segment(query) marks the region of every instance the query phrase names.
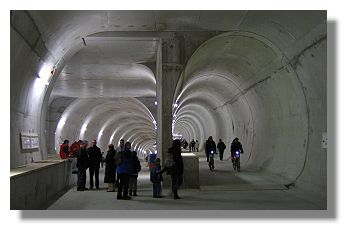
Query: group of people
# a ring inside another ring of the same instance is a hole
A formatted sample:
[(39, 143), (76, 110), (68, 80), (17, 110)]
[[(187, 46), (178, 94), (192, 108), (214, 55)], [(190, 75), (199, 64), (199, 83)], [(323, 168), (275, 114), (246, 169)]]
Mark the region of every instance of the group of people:
[[(219, 157), (222, 162), (223, 159), (224, 152), (226, 148), (226, 147), (225, 143), (224, 143), (221, 138), (216, 146), (216, 144), (212, 137), (213, 136), (209, 136), (208, 140), (206, 140), (205, 145), (205, 152), (207, 160), (207, 162), (209, 162), (209, 158), (211, 154), (212, 153), (217, 154), (217, 149), (219, 153)], [(236, 151), (239, 151), (240, 153), (244, 153), (242, 146), (242, 144), (240, 143), (238, 138), (237, 137), (232, 141), (231, 146), (231, 150), (230, 150), (232, 159), (235, 155)]]
[[(77, 174), (77, 190), (80, 191), (89, 190), (85, 187), (86, 183), (86, 172), (89, 168), (90, 184), (90, 189), (93, 189), (94, 183), (96, 188), (99, 189), (99, 174), (100, 164), (102, 161), (102, 154), (100, 148), (96, 146), (96, 140), (93, 140), (90, 147), (88, 149), (88, 141), (84, 140), (84, 141), (80, 140), (73, 143), (69, 148), (69, 140), (64, 140), (63, 144), (60, 147), (60, 157), (63, 159), (69, 159), (72, 163), (72, 173)], [(93, 180), (95, 177), (95, 183)]]
[[(115, 192), (117, 186), (117, 199), (121, 199), (128, 200), (137, 195), (137, 182), (138, 174), (141, 170), (141, 165), (136, 151), (132, 151), (130, 142), (125, 143), (122, 138), (116, 150), (113, 144), (109, 144), (107, 153), (105, 159), (105, 172), (104, 183), (108, 184), (107, 192)], [(99, 171), (103, 158), (100, 148), (96, 146), (96, 140), (93, 140), (89, 148), (87, 140), (75, 142), (69, 148), (69, 141), (66, 139), (60, 147), (60, 157), (63, 159), (69, 159), (73, 164), (73, 169), (72, 173), (77, 173), (77, 190), (82, 191), (89, 190), (86, 186), (86, 172), (89, 168), (90, 182), (90, 189), (93, 189), (94, 183), (97, 190), (99, 188)], [(162, 174), (166, 173), (171, 176), (172, 184), (172, 191), (175, 199), (179, 199), (178, 190), (183, 181), (183, 160), (181, 154), (181, 144), (180, 140), (174, 140), (172, 146), (168, 151), (172, 157), (169, 159), (163, 168), (161, 168), (160, 159), (156, 159), (154, 166), (151, 170), (151, 180), (153, 184), (153, 198), (162, 198), (161, 191)], [(95, 175), (95, 181), (92, 180)]]
[(191, 140), (189, 144), (186, 139), (183, 139), (181, 142), (181, 144), (182, 148), (187, 149), (187, 147), (189, 148), (189, 152), (193, 152), (197, 151), (198, 153), (199, 149), (199, 143), (197, 139), (196, 142), (193, 138), (192, 141)]

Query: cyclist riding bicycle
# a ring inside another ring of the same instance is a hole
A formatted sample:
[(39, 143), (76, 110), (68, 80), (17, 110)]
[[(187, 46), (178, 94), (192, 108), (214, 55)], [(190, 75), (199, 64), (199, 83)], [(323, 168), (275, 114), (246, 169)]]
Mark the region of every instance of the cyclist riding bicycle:
[(234, 169), (235, 170), (240, 171), (240, 154), (244, 153), (242, 146), (243, 145), (239, 142), (237, 136), (233, 141), (231, 145), (231, 156), (232, 162)]

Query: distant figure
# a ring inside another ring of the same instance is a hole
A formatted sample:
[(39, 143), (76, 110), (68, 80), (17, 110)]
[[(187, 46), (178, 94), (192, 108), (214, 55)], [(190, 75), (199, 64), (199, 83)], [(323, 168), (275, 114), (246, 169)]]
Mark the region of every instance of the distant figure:
[(220, 156), (220, 160), (223, 160), (223, 155), (225, 148), (226, 150), (226, 145), (221, 141), (223, 140), (219, 139), (219, 144), (218, 142), (217, 147), (219, 151)]
[(115, 190), (115, 175), (116, 169), (115, 158), (116, 151), (113, 144), (109, 144), (108, 147), (108, 149), (105, 160), (105, 172), (104, 183), (108, 183), (108, 187), (107, 192), (114, 192)]
[(82, 141), (80, 144), (80, 148), (77, 154), (77, 166), (78, 170), (77, 179), (77, 190), (80, 191), (88, 190), (89, 189), (85, 187), (86, 183), (86, 170), (87, 170), (89, 166), (89, 162), (87, 150), (86, 148), (88, 144), (88, 141)]
[[(118, 162), (121, 160), (121, 156), (123, 149), (124, 151), (125, 145), (124, 139), (122, 139), (119, 141), (119, 145), (116, 150), (115, 159), (115, 163), (117, 166)], [(116, 182), (115, 187), (119, 187), (117, 186), (119, 185), (121, 180), (120, 181), (121, 177), (119, 176), (121, 176), (118, 170), (118, 168), (116, 168)]]
[(131, 174), (129, 182), (129, 196), (137, 196), (137, 182), (138, 174), (141, 170), (141, 165), (137, 155), (137, 153), (136, 151), (132, 151), (132, 163)]
[(100, 164), (102, 160), (102, 154), (100, 148), (96, 146), (96, 140), (93, 140), (92, 142), (92, 146), (88, 148), (87, 153), (88, 151), (89, 161), (89, 165), (90, 185), (90, 189), (93, 189), (93, 177), (95, 174), (95, 185), (96, 189), (99, 189), (99, 174)]
[(191, 151), (194, 152), (195, 150), (195, 146), (196, 142), (194, 140), (193, 138), (190, 144), (191, 146)]
[(162, 176), (161, 171), (160, 158), (156, 158), (155, 162), (155, 166), (154, 167), (151, 171), (151, 178), (150, 176), (151, 181), (153, 184), (153, 198), (161, 198), (161, 183), (163, 179)]
[(117, 164), (117, 171), (119, 172), (120, 176), (120, 183), (118, 187), (117, 199), (121, 199), (128, 200), (132, 198), (128, 195), (128, 190), (130, 177), (132, 172), (132, 168), (133, 154), (131, 150), (131, 146), (130, 142), (126, 142), (125, 145), (124, 150), (122, 151), (120, 159), (118, 159)]
[(69, 140), (65, 139), (67, 140), (64, 140), (63, 144), (61, 144), (60, 149), (60, 155), (61, 159), (65, 159), (69, 158), (69, 152), (70, 154), (69, 147)]
[(185, 139), (184, 142), (183, 148), (186, 149), (187, 149), (188, 145), (188, 143)]
[(205, 149), (207, 160), (208, 163), (209, 161), (209, 157), (210, 151), (214, 151), (215, 155), (216, 153), (216, 145), (214, 141), (213, 140), (212, 136), (209, 136), (208, 140), (207, 140), (205, 145)]
[(173, 141), (173, 144), (171, 148), (169, 148), (168, 153), (169, 153), (173, 155), (172, 164), (166, 165), (165, 166), (163, 170), (162, 169), (161, 174), (165, 172), (166, 172), (171, 175), (172, 183), (172, 191), (174, 195), (174, 199), (181, 199), (178, 195), (178, 188), (182, 185), (183, 181), (183, 170), (184, 168), (183, 163), (183, 159), (181, 155), (181, 144), (180, 140), (177, 139)]
[(198, 153), (199, 150), (199, 143), (197, 139), (195, 143), (195, 148)]
[(103, 169), (105, 161), (106, 160), (104, 156), (104, 152), (102, 152), (102, 157), (101, 166)]

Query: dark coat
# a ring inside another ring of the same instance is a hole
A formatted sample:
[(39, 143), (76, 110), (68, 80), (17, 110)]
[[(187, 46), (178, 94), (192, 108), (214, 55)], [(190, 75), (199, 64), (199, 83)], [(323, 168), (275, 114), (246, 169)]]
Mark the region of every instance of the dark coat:
[(80, 148), (77, 155), (77, 166), (78, 170), (83, 171), (87, 170), (89, 166), (89, 162), (87, 150), (84, 148)]
[(93, 146), (88, 148), (87, 153), (88, 151), (89, 159), (89, 167), (95, 167), (99, 168), (102, 160), (102, 154), (100, 148), (95, 145)]
[(219, 142), (217, 146), (217, 147), (219, 151), (219, 152), (223, 152), (226, 148), (226, 144), (225, 146), (224, 142)]
[(236, 142), (232, 142), (231, 147), (231, 155), (233, 156), (235, 152), (235, 151), (239, 150), (242, 154), (244, 152), (242, 146), (243, 145), (239, 142), (235, 143)]
[(141, 168), (140, 162), (138, 158), (137, 153), (138, 152), (134, 151), (132, 153), (132, 158), (131, 173), (133, 175), (138, 176), (138, 172), (142, 169)]
[(115, 182), (116, 166), (114, 157), (116, 153), (116, 150), (112, 149), (110, 150), (108, 150), (106, 157), (106, 165), (105, 172), (104, 183), (113, 183)]
[(205, 148), (206, 153), (210, 153), (211, 149), (212, 150), (216, 152), (216, 145), (214, 141), (211, 141), (207, 140)]
[(172, 148), (171, 147), (168, 151), (169, 153), (173, 155), (173, 164), (170, 170), (170, 174), (173, 175), (183, 175), (184, 168), (183, 161), (183, 157), (181, 156), (181, 152), (180, 150), (176, 150)]

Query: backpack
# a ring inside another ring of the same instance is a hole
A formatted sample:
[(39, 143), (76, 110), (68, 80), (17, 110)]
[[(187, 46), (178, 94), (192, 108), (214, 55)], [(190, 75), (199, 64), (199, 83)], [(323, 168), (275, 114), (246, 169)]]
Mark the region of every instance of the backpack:
[(141, 165), (139, 160), (136, 161), (138, 161), (137, 166), (137, 170), (136, 168), (137, 172), (139, 172), (141, 171)]

